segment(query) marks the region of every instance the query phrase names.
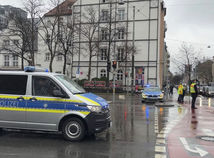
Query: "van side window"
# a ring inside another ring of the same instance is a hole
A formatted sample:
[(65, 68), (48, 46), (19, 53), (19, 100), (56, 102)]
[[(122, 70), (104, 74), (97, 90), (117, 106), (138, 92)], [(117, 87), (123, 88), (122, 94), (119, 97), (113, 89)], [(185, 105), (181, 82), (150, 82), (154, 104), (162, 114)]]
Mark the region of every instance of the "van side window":
[(4, 94), (21, 95), (25, 95), (26, 93), (27, 77), (28, 79), (27, 75), (0, 75), (0, 94)]
[(32, 95), (35, 96), (39, 96), (54, 97), (53, 92), (55, 90), (60, 90), (62, 93), (62, 90), (54, 81), (47, 77), (37, 76), (33, 76), (32, 79)]

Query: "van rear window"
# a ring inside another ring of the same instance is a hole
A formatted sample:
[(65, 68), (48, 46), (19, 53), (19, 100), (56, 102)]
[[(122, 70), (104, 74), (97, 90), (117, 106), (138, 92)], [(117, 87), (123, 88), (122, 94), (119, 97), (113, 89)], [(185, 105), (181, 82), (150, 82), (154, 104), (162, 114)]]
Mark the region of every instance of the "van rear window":
[(0, 94), (8, 94), (21, 95), (25, 95), (26, 93), (27, 77), (26, 75), (0, 75)]

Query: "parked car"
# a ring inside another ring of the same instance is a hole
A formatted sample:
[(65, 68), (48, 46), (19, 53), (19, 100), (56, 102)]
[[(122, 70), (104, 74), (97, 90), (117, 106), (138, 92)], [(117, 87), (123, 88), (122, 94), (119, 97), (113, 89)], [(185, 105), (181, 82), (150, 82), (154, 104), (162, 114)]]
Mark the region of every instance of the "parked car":
[(150, 87), (145, 87), (143, 91), (142, 89), (142, 102), (148, 101), (153, 102), (159, 101), (163, 102), (164, 100), (164, 95), (160, 88), (158, 87), (152, 87), (148, 86)]
[(206, 96), (209, 97), (214, 97), (214, 87), (212, 86), (208, 86), (206, 92)]

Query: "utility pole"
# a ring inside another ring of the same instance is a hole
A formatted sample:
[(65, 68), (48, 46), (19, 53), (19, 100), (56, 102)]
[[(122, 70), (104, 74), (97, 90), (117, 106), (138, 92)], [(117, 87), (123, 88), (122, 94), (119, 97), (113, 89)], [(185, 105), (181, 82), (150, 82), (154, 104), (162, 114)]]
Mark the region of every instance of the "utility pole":
[(132, 74), (131, 89), (131, 93), (133, 96), (134, 92), (134, 88), (133, 90), (134, 86), (134, 53), (135, 49), (134, 51), (135, 47), (135, 6), (133, 6), (133, 43), (132, 58)]
[(108, 69), (108, 67), (111, 67), (110, 56), (111, 44), (112, 40), (111, 42), (112, 27), (112, 0), (110, 0), (110, 10), (109, 25), (109, 29), (108, 42), (108, 46), (107, 59), (107, 88), (108, 86), (107, 92), (109, 92), (109, 83), (110, 73), (110, 69)]

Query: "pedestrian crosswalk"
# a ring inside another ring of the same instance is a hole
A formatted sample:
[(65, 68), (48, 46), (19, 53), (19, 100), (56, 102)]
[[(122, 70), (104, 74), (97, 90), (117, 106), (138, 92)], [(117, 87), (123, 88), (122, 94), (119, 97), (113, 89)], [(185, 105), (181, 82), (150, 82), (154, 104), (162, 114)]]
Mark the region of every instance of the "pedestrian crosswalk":
[[(187, 111), (178, 105), (172, 108), (168, 109), (169, 111), (167, 118), (169, 121), (165, 123), (161, 129), (160, 126), (161, 128), (160, 123), (161, 125), (162, 121), (159, 121), (159, 114), (160, 116), (159, 108), (156, 108), (155, 111), (155, 120), (154, 127), (156, 135), (155, 153), (155, 158), (167, 158), (167, 144), (166, 140), (167, 136), (177, 123), (184, 117), (187, 112)], [(178, 108), (182, 108), (184, 112), (181, 115), (179, 112)]]

